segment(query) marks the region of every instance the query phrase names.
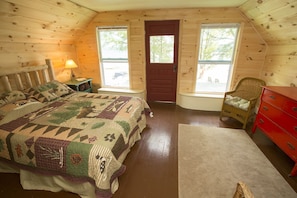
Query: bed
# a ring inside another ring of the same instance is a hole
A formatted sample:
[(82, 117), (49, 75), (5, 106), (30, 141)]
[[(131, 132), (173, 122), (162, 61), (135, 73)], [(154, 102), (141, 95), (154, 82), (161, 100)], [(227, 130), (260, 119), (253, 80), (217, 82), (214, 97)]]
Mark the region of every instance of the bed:
[(146, 126), (146, 116), (150, 114), (150, 108), (142, 98), (81, 92), (75, 92), (61, 82), (56, 81), (51, 61), (47, 59), (45, 65), (28, 67), (16, 68), (8, 70), (2, 69), (0, 73), (3, 89), (0, 100), (0, 172), (11, 172), (20, 174), (20, 180), (24, 189), (48, 190), (55, 192), (63, 190), (75, 193), (82, 197), (111, 197), (119, 187), (118, 178), (125, 170), (124, 160), (136, 141), (140, 140), (142, 131)]

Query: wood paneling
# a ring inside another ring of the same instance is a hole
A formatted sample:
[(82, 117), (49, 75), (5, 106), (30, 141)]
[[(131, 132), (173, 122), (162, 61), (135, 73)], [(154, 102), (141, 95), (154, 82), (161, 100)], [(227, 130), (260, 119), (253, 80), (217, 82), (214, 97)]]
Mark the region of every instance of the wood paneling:
[(53, 60), (57, 78), (63, 81), (69, 77), (69, 72), (62, 69), (67, 58), (73, 58), (79, 66), (75, 71), (78, 76), (85, 76), (94, 78), (94, 88), (100, 87), (100, 76), (99, 63), (96, 40), (96, 26), (117, 25), (129, 25), (131, 80), (132, 89), (145, 89), (145, 69), (144, 20), (180, 20), (180, 49), (178, 86), (179, 92), (193, 92), (195, 83), (200, 25), (204, 23), (241, 23), (241, 38), (237, 53), (237, 59), (235, 63), (232, 85), (240, 78), (244, 76), (253, 76), (265, 79), (268, 85), (296, 86), (297, 82), (296, 64), (297, 48), (297, 22), (297, 0), (278, 0), (262, 1), (249, 0), (238, 8), (204, 8), (182, 9), (165, 9), (105, 12), (99, 13), (67, 0), (54, 1), (50, 0), (34, 0), (30, 1), (16, 0), (2, 0), (0, 4), (0, 56), (1, 60), (0, 67), (6, 67), (25, 66), (39, 64), (44, 64), (44, 59), (49, 58)]
[[(145, 71), (144, 20), (180, 20), (180, 40), (178, 78), (178, 88), (179, 92), (184, 92), (188, 93), (194, 91), (199, 41), (200, 25), (204, 23), (240, 23), (242, 27), (241, 41), (238, 47), (238, 59), (235, 66), (234, 73), (234, 81), (242, 77), (247, 76), (259, 77), (264, 63), (266, 52), (266, 44), (254, 29), (244, 15), (236, 8), (205, 8), (201, 9), (173, 9), (151, 10), (126, 11), (108, 12), (100, 12), (86, 28), (86, 33), (77, 40), (76, 46), (79, 62), (84, 65), (86, 62), (89, 69), (92, 68), (97, 71), (99, 57), (96, 61), (95, 54), (96, 38), (94, 34), (97, 26), (105, 26), (128, 25), (130, 32), (129, 37), (130, 51), (131, 85), (131, 89), (145, 90)], [(100, 87), (100, 76), (96, 73), (92, 73), (86, 70), (83, 75), (93, 78), (96, 85)], [(91, 53), (91, 59), (88, 57)], [(89, 48), (93, 50), (86, 50)]]
[(251, 1), (251, 0), (240, 6), (240, 10), (247, 16), (259, 33), (268, 44), (269, 48), (265, 61), (261, 77), (265, 80), (268, 85), (289, 86), (297, 86), (297, 21), (297, 0), (281, 0), (259, 1)]
[(56, 1), (46, 0), (34, 0), (30, 1), (16, 0), (4, 0), (0, 2), (0, 40), (0, 68), (4, 67), (7, 68), (21, 66), (38, 65), (44, 64), (45, 59), (48, 58), (52, 59), (54, 65), (58, 80), (65, 81), (69, 76), (69, 71), (63, 69), (66, 59), (72, 59), (77, 60), (76, 51), (74, 41), (79, 35), (84, 33), (84, 28), (96, 14), (96, 12), (65, 0)]
[(296, 24), (297, 16), (297, 0), (281, 0), (259, 1), (251, 1), (251, 0), (239, 7), (253, 23), (259, 32), (261, 34), (268, 44), (286, 44), (292, 43), (290, 44), (296, 43), (297, 39), (296, 32), (297, 28)]

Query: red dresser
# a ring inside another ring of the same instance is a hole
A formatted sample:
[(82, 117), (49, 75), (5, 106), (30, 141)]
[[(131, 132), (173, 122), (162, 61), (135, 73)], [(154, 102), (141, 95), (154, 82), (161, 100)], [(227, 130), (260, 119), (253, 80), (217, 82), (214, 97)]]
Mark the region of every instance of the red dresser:
[(293, 176), (297, 175), (297, 87), (264, 86), (262, 92), (261, 99), (261, 103), (259, 109), (252, 131), (254, 133), (257, 127), (262, 131), (280, 148), (296, 163), (289, 175)]

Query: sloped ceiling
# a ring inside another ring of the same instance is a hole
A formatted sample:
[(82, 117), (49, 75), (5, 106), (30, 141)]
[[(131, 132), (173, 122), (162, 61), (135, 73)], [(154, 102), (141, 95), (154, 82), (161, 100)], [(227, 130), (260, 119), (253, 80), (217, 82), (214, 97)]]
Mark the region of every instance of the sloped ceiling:
[(297, 44), (297, 0), (261, 0), (249, 0), (244, 4), (240, 6), (240, 10), (244, 13), (255, 27), (264, 40), (269, 44)]
[(56, 1), (52, 0), (32, 0), (28, 1), (20, 0), (2, 0), (0, 3), (0, 42), (22, 42), (24, 41), (32, 43), (72, 43), (77, 36), (84, 33), (84, 29), (98, 12), (119, 10), (144, 9), (179, 8), (220, 7), (236, 7), (241, 10), (255, 27), (264, 40), (269, 44), (297, 44), (297, 0), (60, 0)]
[(248, 0), (160, 0), (104, 0), (70, 0), (75, 3), (76, 3), (85, 7), (99, 12), (102, 11), (128, 10), (153, 9), (172, 8), (188, 8), (211, 7), (238, 7)]
[(213, 7), (238, 7), (247, 17), (254, 26), (264, 40), (269, 44), (297, 44), (297, 0), (160, 0), (87, 0), (89, 1), (81, 0), (70, 0), (70, 1), (79, 5), (97, 12), (123, 10), (157, 9), (172, 8), (190, 8)]
[(35, 43), (55, 43), (62, 44), (66, 43), (71, 44), (77, 36), (84, 32), (84, 29), (92, 19), (93, 17), (97, 15), (97, 12), (71, 2), (67, 0), (59, 0), (58, 2), (50, 0), (32, 0), (28, 1), (20, 0), (0, 0), (0, 42)]

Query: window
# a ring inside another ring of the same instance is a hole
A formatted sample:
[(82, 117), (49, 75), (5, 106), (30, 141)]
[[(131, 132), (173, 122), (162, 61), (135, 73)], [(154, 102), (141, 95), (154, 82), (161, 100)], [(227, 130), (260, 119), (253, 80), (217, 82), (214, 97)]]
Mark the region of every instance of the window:
[(203, 93), (224, 93), (229, 86), (229, 82), (233, 64), (234, 54), (237, 38), (239, 26), (238, 24), (215, 24), (209, 25), (202, 25), (201, 30), (198, 65), (197, 71), (196, 84), (196, 92)]
[(172, 35), (162, 35), (160, 36), (150, 36), (150, 63), (173, 63), (174, 59), (174, 36)]
[(129, 82), (129, 73), (128, 50), (127, 27), (109, 27), (107, 28), (97, 28), (97, 32), (100, 61), (101, 72), (102, 84), (103, 87), (129, 88), (130, 83)]

